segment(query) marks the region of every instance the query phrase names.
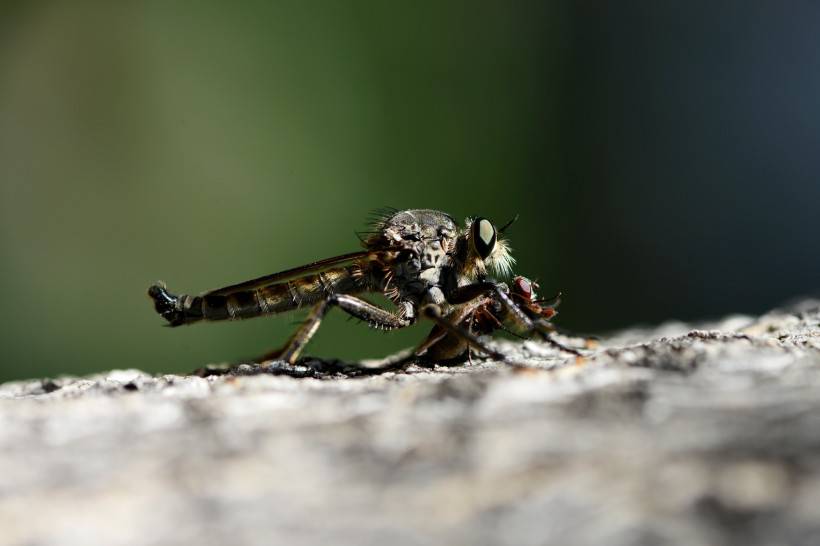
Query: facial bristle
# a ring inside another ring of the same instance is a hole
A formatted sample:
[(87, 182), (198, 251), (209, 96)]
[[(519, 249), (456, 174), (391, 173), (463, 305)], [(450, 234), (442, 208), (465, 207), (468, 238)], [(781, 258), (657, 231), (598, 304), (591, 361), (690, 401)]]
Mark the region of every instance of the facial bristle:
[(511, 254), (511, 249), (508, 243), (504, 239), (499, 239), (496, 243), (495, 248), (493, 252), (486, 261), (488, 266), (498, 277), (505, 278), (511, 275), (515, 263), (515, 259)]

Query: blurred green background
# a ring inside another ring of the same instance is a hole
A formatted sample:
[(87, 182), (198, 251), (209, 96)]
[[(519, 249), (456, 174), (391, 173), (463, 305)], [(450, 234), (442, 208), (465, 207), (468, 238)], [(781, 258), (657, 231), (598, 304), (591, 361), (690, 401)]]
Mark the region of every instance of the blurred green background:
[[(765, 2), (692, 3), (664, 6), (647, 1), (621, 6), (588, 2), (8, 2), (0, 6), (0, 191), (2, 312), (0, 380), (128, 367), (157, 372), (185, 372), (209, 362), (231, 361), (281, 345), (299, 315), (165, 329), (144, 293), (149, 284), (161, 278), (175, 291), (195, 293), (359, 248), (354, 231), (362, 229), (369, 211), (382, 206), (440, 208), (459, 218), (477, 213), (501, 223), (520, 212), (521, 218), (510, 233), (520, 273), (540, 279), (544, 292), (565, 291), (559, 324), (580, 331), (596, 331), (638, 322), (759, 311), (817, 288), (819, 258), (815, 236), (820, 210), (818, 4), (797, 2), (789, 9)], [(307, 351), (311, 354), (352, 359), (381, 356), (421, 340), (427, 325), (387, 335), (348, 321), (333, 314)]]

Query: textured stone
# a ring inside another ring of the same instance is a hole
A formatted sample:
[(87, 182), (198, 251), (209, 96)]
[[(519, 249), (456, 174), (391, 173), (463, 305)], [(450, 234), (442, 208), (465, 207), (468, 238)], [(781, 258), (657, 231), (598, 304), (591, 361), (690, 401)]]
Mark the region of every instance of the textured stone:
[[(481, 358), (463, 366), (361, 370), (343, 363), (306, 361), (299, 367), (276, 366), (265, 373), (249, 365), (223, 376), (150, 376), (137, 370), (0, 384), (0, 543), (34, 545), (209, 544), (529, 544), (618, 545), (645, 544), (820, 544), (820, 306), (811, 301), (757, 318), (737, 316), (696, 328), (677, 322), (604, 336), (582, 361), (540, 343), (498, 341), (496, 345), (534, 367), (520, 372)], [(582, 346), (583, 340), (561, 337), (565, 343)]]

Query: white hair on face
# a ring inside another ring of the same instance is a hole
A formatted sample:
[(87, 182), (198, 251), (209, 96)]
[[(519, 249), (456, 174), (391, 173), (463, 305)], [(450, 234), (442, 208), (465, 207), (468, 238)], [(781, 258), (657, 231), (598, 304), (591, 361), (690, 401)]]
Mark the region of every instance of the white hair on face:
[(498, 276), (504, 278), (511, 275), (513, 266), (515, 263), (515, 259), (511, 254), (511, 249), (506, 240), (498, 239), (493, 251), (486, 261), (487, 266)]
[[(476, 273), (484, 273), (486, 269), (490, 269), (494, 276), (501, 278), (507, 278), (512, 274), (512, 270), (515, 260), (511, 254), (511, 249), (508, 243), (504, 240), (497, 238), (494, 248), (490, 255), (484, 261), (479, 258), (470, 265), (467, 274), (468, 278), (474, 278)], [(465, 222), (468, 234), (475, 219), (472, 217), (467, 217)], [(478, 234), (481, 238), (485, 233), (489, 237), (485, 227), (482, 224), (484, 234)], [(496, 236), (501, 235), (495, 229)], [(490, 222), (485, 220), (488, 224), (494, 228)]]

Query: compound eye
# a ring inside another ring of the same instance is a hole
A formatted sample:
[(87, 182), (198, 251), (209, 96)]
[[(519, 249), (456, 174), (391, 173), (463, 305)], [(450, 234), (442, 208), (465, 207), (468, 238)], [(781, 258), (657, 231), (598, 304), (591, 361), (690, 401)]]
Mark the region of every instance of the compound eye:
[(495, 228), (489, 220), (482, 218), (476, 218), (473, 222), (471, 227), (473, 244), (477, 253), (482, 259), (486, 259), (492, 252), (496, 243), (497, 237)]
[(518, 276), (514, 280), (513, 290), (515, 294), (520, 296), (524, 299), (528, 301), (532, 299), (532, 286), (529, 280), (524, 277)]

